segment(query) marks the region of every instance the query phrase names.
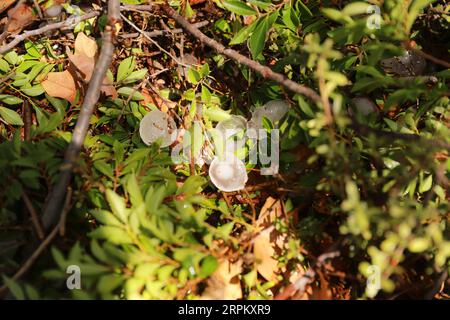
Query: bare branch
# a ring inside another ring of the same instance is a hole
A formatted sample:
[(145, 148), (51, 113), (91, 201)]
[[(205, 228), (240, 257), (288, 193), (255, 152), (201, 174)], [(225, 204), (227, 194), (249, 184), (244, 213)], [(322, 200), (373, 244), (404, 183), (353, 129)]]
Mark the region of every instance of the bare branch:
[[(162, 5), (163, 10), (185, 29), (187, 31), (193, 35), (203, 43), (214, 49), (219, 53), (224, 55), (234, 60), (239, 63), (247, 66), (260, 74), (264, 77), (272, 80), (292, 91), (296, 93), (304, 95), (316, 103), (320, 103), (321, 100), (319, 95), (313, 89), (299, 84), (289, 79), (285, 75), (272, 71), (270, 68), (244, 56), (235, 50), (227, 48), (223, 45), (213, 39), (210, 38), (189, 22), (168, 5)], [(148, 9), (142, 8), (143, 6), (135, 6), (136, 10), (139, 7), (144, 11)]]
[(96, 11), (93, 11), (88, 13), (81, 16), (73, 16), (64, 21), (52, 24), (50, 24), (35, 30), (26, 31), (19, 35), (15, 37), (12, 41), (5, 45), (0, 47), (0, 54), (3, 54), (17, 46), (21, 42), (31, 37), (43, 34), (49, 31), (60, 29), (65, 29), (70, 28), (74, 26), (80, 22), (100, 15), (100, 12)]
[(120, 20), (120, 11), (119, 0), (109, 0), (108, 9), (108, 24), (104, 30), (102, 46), (99, 58), (95, 66), (93, 74), (88, 87), (72, 137), (72, 139), (66, 151), (64, 161), (60, 169), (60, 174), (59, 179), (51, 194), (47, 205), (44, 211), (42, 218), (44, 229), (48, 230), (51, 226), (57, 222), (61, 213), (61, 209), (72, 175), (72, 171), (76, 164), (88, 130), (90, 119), (100, 95), (100, 90), (107, 71), (111, 63), (114, 51), (114, 43), (118, 29), (116, 25)]

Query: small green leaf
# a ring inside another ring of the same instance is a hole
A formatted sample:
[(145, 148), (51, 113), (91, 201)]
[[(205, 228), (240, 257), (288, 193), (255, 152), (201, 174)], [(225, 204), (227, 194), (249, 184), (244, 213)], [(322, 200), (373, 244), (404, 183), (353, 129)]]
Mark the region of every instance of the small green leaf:
[(134, 243), (132, 239), (124, 229), (116, 227), (110, 226), (100, 226), (100, 227), (89, 233), (89, 236), (94, 239), (104, 239), (115, 244), (129, 244)]
[(218, 262), (216, 258), (212, 256), (207, 256), (207, 257), (203, 259), (201, 263), (200, 276), (205, 278), (209, 276), (216, 270), (218, 266)]
[(431, 189), (432, 185), (433, 178), (432, 175), (430, 175), (422, 181), (421, 182), (419, 188), (419, 192), (422, 193), (426, 192)]
[(3, 59), (0, 59), (0, 71), (4, 72), (5, 73), (9, 71), (10, 70), (10, 66), (8, 62)]
[(137, 90), (133, 89), (135, 88), (127, 87), (122, 87), (117, 91), (119, 95), (121, 95), (128, 98), (131, 94), (132, 96), (132, 100), (144, 100), (144, 96)]
[(268, 30), (268, 24), (267, 19), (263, 19), (258, 25), (255, 29), (250, 38), (249, 43), (249, 47), (252, 54), (253, 59), (258, 59), (256, 58), (260, 55), (264, 48), (266, 38)]
[(23, 103), (23, 100), (17, 97), (10, 95), (4, 94), (0, 94), (0, 102), (10, 105), (15, 105)]
[(241, 1), (233, 0), (224, 0), (223, 3), (224, 7), (228, 10), (234, 13), (241, 15), (255, 15), (257, 14), (256, 10), (255, 10)]
[(133, 72), (129, 75), (123, 80), (123, 83), (130, 83), (138, 81), (144, 79), (148, 71), (146, 68), (145, 68)]
[(117, 77), (116, 82), (120, 82), (126, 78), (133, 72), (135, 65), (135, 60), (133, 56), (130, 56), (122, 61), (119, 65), (117, 73)]
[(236, 34), (231, 40), (229, 44), (230, 45), (234, 45), (242, 43), (247, 40), (249, 36), (253, 31), (258, 23), (259, 20), (256, 20), (256, 21), (245, 27), (240, 29)]
[(108, 201), (110, 207), (115, 216), (119, 218), (122, 222), (126, 223), (127, 221), (128, 215), (128, 211), (126, 207), (124, 199), (112, 190), (108, 189), (106, 192), (106, 197)]
[(197, 70), (196, 70), (192, 67), (191, 66), (188, 70), (187, 77), (189, 82), (195, 85), (196, 84), (201, 80), (201, 76)]
[(24, 125), (24, 124), (21, 117), (20, 116), (17, 112), (4, 107), (0, 107), (0, 115), (5, 122), (11, 125), (20, 125), (20, 126)]

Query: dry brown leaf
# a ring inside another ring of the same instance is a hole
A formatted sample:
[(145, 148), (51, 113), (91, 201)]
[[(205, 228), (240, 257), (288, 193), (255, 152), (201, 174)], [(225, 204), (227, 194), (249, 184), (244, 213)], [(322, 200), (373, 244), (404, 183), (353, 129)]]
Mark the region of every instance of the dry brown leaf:
[(280, 200), (269, 197), (261, 210), (260, 214), (256, 223), (258, 228), (262, 229), (259, 234), (255, 237), (253, 245), (253, 250), (257, 272), (267, 280), (277, 282), (277, 276), (280, 272), (278, 265), (278, 261), (277, 257), (286, 249), (287, 241), (287, 235), (276, 230), (274, 226), (275, 220), (278, 218), (282, 218), (283, 212)]
[(94, 58), (96, 55), (98, 48), (97, 44), (95, 40), (87, 36), (82, 32), (80, 32), (77, 36), (74, 46), (74, 54), (77, 55), (82, 55), (86, 56), (90, 58)]
[(41, 83), (44, 89), (47, 94), (53, 97), (57, 97), (65, 99), (72, 103), (74, 102), (76, 95), (76, 87), (75, 82), (70, 72), (66, 70), (62, 72), (50, 72), (45, 80)]
[(239, 276), (242, 271), (242, 260), (239, 260), (231, 264), (228, 260), (221, 260), (217, 269), (208, 279), (206, 288), (203, 293), (200, 299), (205, 300), (234, 300), (242, 298), (242, 289), (240, 283)]
[[(88, 82), (91, 78), (94, 71), (95, 65), (95, 58), (98, 48), (96, 42), (92, 39), (88, 37), (84, 34), (80, 32), (77, 36), (75, 43), (75, 49), (73, 55), (71, 52), (67, 52), (68, 57), (71, 64), (69, 67), (69, 71), (82, 83)], [(103, 93), (107, 96), (111, 96), (115, 99), (118, 95), (117, 92), (109, 79), (105, 77), (102, 84), (101, 91)]]
[(20, 32), (24, 28), (35, 20), (35, 16), (31, 8), (25, 4), (19, 5), (21, 6), (11, 8), (8, 12), (8, 17), (10, 21), (8, 27), (7, 31), (11, 33), (16, 33)]
[(95, 59), (82, 54), (79, 55), (68, 52), (68, 56), (69, 60), (73, 65), (81, 74), (82, 77), (84, 81), (89, 81), (92, 75), (95, 65)]
[(1, 1), (0, 2), (0, 13), (2, 13), (4, 11), (16, 1), (17, 0), (3, 0)]

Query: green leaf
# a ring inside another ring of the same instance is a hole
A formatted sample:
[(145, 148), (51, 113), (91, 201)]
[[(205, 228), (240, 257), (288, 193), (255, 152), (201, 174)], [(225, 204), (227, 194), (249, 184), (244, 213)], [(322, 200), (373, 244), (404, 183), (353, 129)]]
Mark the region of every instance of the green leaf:
[(430, 175), (422, 181), (421, 182), (419, 186), (419, 193), (423, 193), (429, 191), (431, 189), (432, 185), (433, 178), (432, 175)]
[(255, 15), (257, 14), (256, 10), (255, 10), (241, 1), (233, 0), (224, 0), (223, 3), (224, 7), (228, 10), (234, 13), (241, 15)]
[(408, 247), (409, 251), (410, 251), (414, 253), (419, 253), (424, 251), (428, 249), (430, 245), (431, 244), (429, 239), (427, 238), (414, 238), (409, 242)]
[(231, 116), (228, 112), (223, 110), (219, 108), (209, 108), (203, 111), (204, 115), (204, 116), (208, 117), (211, 121), (215, 121), (217, 122), (229, 119)]
[(191, 66), (188, 70), (187, 77), (189, 82), (195, 85), (196, 84), (201, 80), (201, 76), (197, 70), (196, 70), (192, 67)]
[(9, 71), (10, 70), (10, 66), (8, 62), (3, 59), (0, 59), (0, 71), (4, 72), (5, 73)]
[(369, 3), (365, 2), (354, 2), (345, 6), (343, 10), (342, 11), (343, 14), (351, 16), (356, 15), (363, 14), (367, 13), (367, 9), (370, 5)]
[(132, 244), (133, 240), (132, 239), (124, 229), (118, 227), (108, 226), (100, 226), (100, 227), (89, 233), (89, 236), (94, 239), (102, 239), (106, 240), (115, 244)]
[(123, 225), (111, 212), (104, 210), (99, 209), (95, 209), (90, 212), (94, 218), (104, 225), (118, 226), (119, 227), (123, 226)]
[(17, 300), (25, 300), (25, 295), (22, 289), (14, 280), (7, 277), (3, 275), (3, 280), (6, 285), (9, 289), (13, 295)]
[(0, 102), (10, 105), (15, 105), (23, 103), (23, 100), (17, 97), (10, 95), (4, 94), (0, 94)]
[(129, 214), (127, 209), (125, 203), (124, 199), (112, 190), (108, 189), (107, 191), (106, 189), (106, 197), (109, 205), (112, 211), (115, 215), (117, 217), (123, 222), (125, 223), (127, 222), (128, 214)]
[(252, 54), (253, 59), (257, 59), (257, 58), (261, 53), (263, 51), (267, 34), (268, 28), (268, 24), (267, 19), (263, 19), (258, 25), (255, 29), (250, 38), (249, 43), (250, 50)]
[(122, 87), (117, 91), (119, 95), (120, 95), (124, 96), (128, 98), (131, 94), (132, 96), (131, 100), (144, 100), (144, 96), (137, 90), (133, 89), (135, 88), (127, 87)]
[(24, 124), (22, 120), (22, 119), (18, 113), (14, 111), (4, 107), (0, 107), (0, 115), (5, 122), (11, 125), (18, 125), (23, 126)]
[(113, 169), (110, 164), (108, 164), (103, 160), (95, 160), (93, 164), (94, 168), (98, 170), (99, 172), (108, 177), (111, 179), (115, 178), (114, 177)]
[(133, 72), (135, 65), (135, 60), (133, 56), (130, 56), (122, 61), (119, 65), (117, 73), (117, 77), (116, 82), (120, 82), (126, 78)]
[(247, 40), (249, 36), (253, 31), (257, 25), (259, 20), (257, 20), (245, 27), (241, 28), (231, 40), (229, 44), (230, 45), (234, 45), (242, 43)]
[(148, 71), (146, 68), (145, 68), (133, 72), (129, 75), (123, 80), (123, 83), (130, 83), (138, 81), (144, 79)]
[(130, 175), (129, 176), (127, 184), (127, 191), (130, 198), (130, 200), (133, 205), (134, 206), (138, 206), (145, 202), (142, 196), (141, 190), (140, 190), (136, 175), (134, 173)]
[(38, 84), (30, 88), (21, 88), (20, 91), (21, 91), (25, 94), (32, 97), (38, 96), (44, 93), (44, 89), (41, 84)]
[(201, 263), (200, 276), (205, 278), (209, 276), (216, 270), (218, 266), (218, 262), (216, 258), (212, 256), (207, 256), (207, 257), (203, 259)]

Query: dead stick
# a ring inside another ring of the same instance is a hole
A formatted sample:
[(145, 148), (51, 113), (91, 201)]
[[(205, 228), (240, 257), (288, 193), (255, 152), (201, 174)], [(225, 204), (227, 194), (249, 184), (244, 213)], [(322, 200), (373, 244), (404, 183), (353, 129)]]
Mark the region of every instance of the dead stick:
[[(12, 276), (12, 280), (17, 280), (28, 271), (33, 264), (42, 253), (52, 241), (58, 233), (59, 227), (59, 223), (45, 239), (33, 253), (26, 261), (16, 273)], [(0, 296), (5, 293), (8, 289), (7, 285), (3, 285), (0, 289)]]
[(104, 30), (102, 46), (99, 58), (95, 66), (94, 71), (81, 107), (80, 114), (73, 132), (72, 139), (66, 151), (64, 161), (60, 169), (60, 174), (59, 179), (51, 194), (44, 211), (42, 218), (44, 229), (47, 230), (58, 221), (65, 196), (72, 177), (72, 172), (74, 168), (85, 139), (89, 125), (91, 116), (94, 111), (100, 95), (100, 90), (107, 71), (111, 63), (115, 47), (113, 42), (115, 41), (117, 30), (116, 25), (120, 20), (120, 11), (119, 0), (109, 0), (108, 5), (108, 24)]
[(46, 33), (46, 32), (58, 29), (65, 29), (74, 26), (80, 22), (100, 15), (100, 12), (96, 11), (93, 11), (88, 13), (81, 16), (76, 17), (70, 17), (66, 20), (58, 23), (50, 24), (35, 30), (26, 31), (19, 35), (15, 37), (12, 41), (5, 45), (0, 47), (0, 54), (3, 54), (8, 51), (16, 47), (20, 43), (28, 38)]
[(201, 42), (214, 49), (219, 53), (224, 55), (234, 60), (239, 63), (247, 66), (260, 74), (264, 77), (272, 80), (282, 85), (293, 92), (304, 95), (316, 103), (320, 103), (321, 99), (319, 95), (315, 91), (308, 87), (299, 84), (289, 79), (285, 75), (272, 71), (270, 68), (244, 56), (235, 50), (227, 48), (223, 45), (207, 36), (169, 6), (164, 4), (162, 6), (163, 10), (186, 30), (200, 40)]
[(33, 225), (37, 235), (40, 240), (41, 238), (41, 240), (45, 238), (45, 234), (42, 228), (39, 217), (28, 195), (25, 190), (22, 190), (22, 197), (27, 208), (30, 214)]
[[(154, 37), (166, 35), (177, 34), (183, 32), (183, 29), (180, 28), (176, 28), (178, 29), (168, 30), (156, 30), (148, 32), (144, 32), (145, 35), (149, 37)], [(127, 33), (119, 35), (120, 38), (125, 39), (131, 38), (135, 38), (141, 35), (141, 33), (136, 32), (134, 33)], [(197, 23), (193, 24), (195, 27), (200, 28), (205, 26), (209, 24), (209, 21), (202, 21)]]

